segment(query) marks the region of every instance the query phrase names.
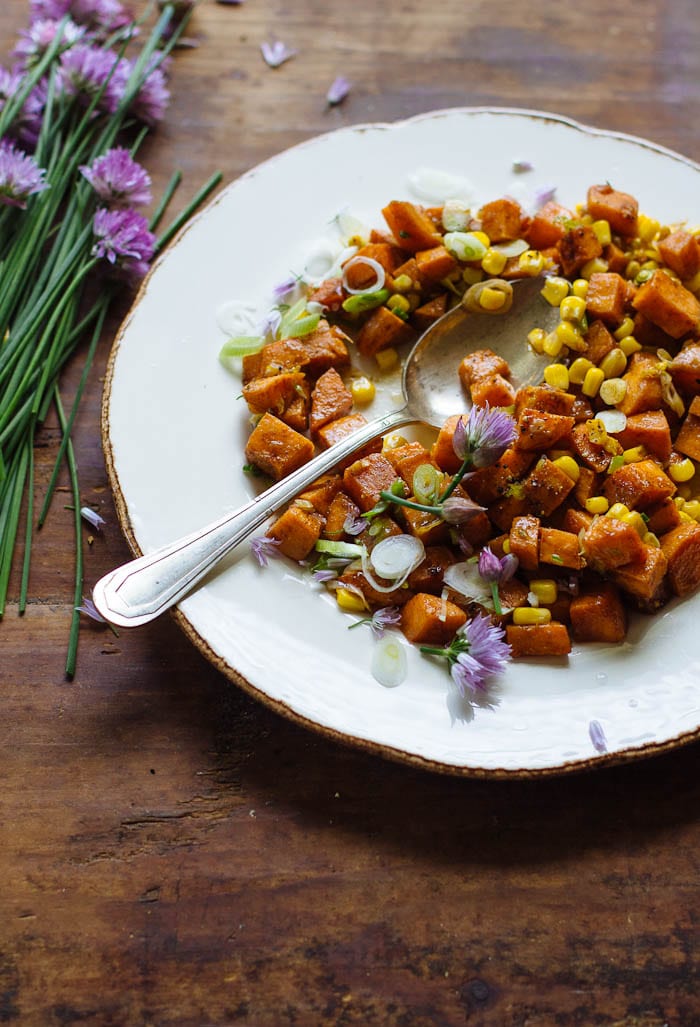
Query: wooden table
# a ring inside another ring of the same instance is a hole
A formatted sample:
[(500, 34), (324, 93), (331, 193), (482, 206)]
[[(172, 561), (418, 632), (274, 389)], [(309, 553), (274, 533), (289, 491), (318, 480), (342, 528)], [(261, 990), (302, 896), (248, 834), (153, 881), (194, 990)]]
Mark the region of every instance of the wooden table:
[[(71, 515), (59, 498), (37, 542), (29, 609), (21, 619), (12, 604), (0, 628), (0, 838), (0, 1022), (26, 1027), (176, 1027), (297, 1025), (496, 1025), (500, 1027), (689, 1027), (700, 1022), (698, 989), (700, 804), (696, 746), (602, 772), (538, 780), (478, 781), (432, 775), (342, 747), (282, 719), (226, 681), (194, 650), (170, 618), (119, 637), (86, 624), (74, 682), (63, 680), (64, 653), (72, 604)], [(218, 168), (227, 181), (290, 144), (347, 123), (395, 119), (447, 105), (499, 105), (553, 110), (599, 127), (641, 134), (699, 161), (700, 29), (695, 0), (518, 4), (466, 0), (275, 4), (257, 0), (234, 7), (202, 0), (189, 32), (200, 45), (175, 56), (170, 114), (145, 153), (158, 196), (175, 166), (185, 172), (180, 205)], [(74, 436), (85, 501), (100, 508), (108, 523), (86, 552), (87, 584), (130, 555), (114, 515), (101, 453), (99, 419), (102, 377), (116, 318), (105, 335)], [(273, 72), (261, 60), (259, 43), (273, 34), (299, 49), (297, 58)], [(6, 55), (29, 4), (8, 0), (0, 6), (0, 35)], [(323, 97), (339, 72), (355, 83), (345, 104), (329, 110)], [(57, 431), (49, 426), (37, 454), (41, 487), (57, 447)]]

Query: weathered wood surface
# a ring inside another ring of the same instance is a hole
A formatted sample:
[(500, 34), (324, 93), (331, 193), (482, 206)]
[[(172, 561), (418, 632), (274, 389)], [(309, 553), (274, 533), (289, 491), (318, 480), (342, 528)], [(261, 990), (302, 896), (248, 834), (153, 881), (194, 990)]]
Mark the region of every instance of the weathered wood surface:
[[(21, 619), (12, 606), (0, 627), (0, 1022), (35, 1027), (76, 1025), (132, 1027), (335, 1025), (550, 1027), (686, 1027), (700, 1022), (698, 987), (700, 803), (696, 745), (643, 763), (565, 779), (503, 782), (467, 781), (429, 775), (343, 748), (278, 718), (219, 676), (188, 643), (170, 618), (120, 637), (86, 626), (75, 682), (65, 683), (62, 670), (71, 603), (70, 516), (59, 498), (37, 542), (31, 607)], [(699, 160), (700, 29), (695, 0), (519, 4), (464, 0), (336, 3), (251, 0), (237, 8), (202, 0), (191, 31), (201, 45), (177, 55), (170, 115), (146, 155), (158, 194), (175, 166), (185, 171), (182, 203), (219, 167), (228, 180), (290, 144), (341, 124), (401, 117), (443, 106), (491, 104), (549, 109), (598, 126), (645, 136)], [(88, 583), (128, 556), (107, 488), (99, 437), (100, 382), (110, 342), (106, 333), (75, 435), (85, 501), (97, 503), (109, 523), (85, 556)], [(257, 46), (273, 34), (299, 48), (299, 57), (275, 72), (264, 66)], [(28, 11), (23, 0), (8, 0), (0, 6), (0, 38), (5, 56)], [(324, 107), (325, 90), (340, 71), (355, 83), (352, 94), (338, 110)], [(47, 430), (38, 457), (40, 481), (48, 474), (57, 438)]]

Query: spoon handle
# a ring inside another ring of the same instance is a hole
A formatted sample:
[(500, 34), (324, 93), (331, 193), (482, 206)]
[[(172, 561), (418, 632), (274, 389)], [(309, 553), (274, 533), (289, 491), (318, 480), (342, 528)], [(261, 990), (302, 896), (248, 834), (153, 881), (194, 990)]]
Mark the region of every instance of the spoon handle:
[(415, 420), (406, 406), (371, 421), (236, 510), (220, 518), (209, 525), (111, 571), (97, 582), (93, 590), (93, 600), (99, 613), (112, 623), (122, 627), (134, 627), (149, 622), (174, 605), (224, 557), (274, 513), (319, 477), (378, 436)]

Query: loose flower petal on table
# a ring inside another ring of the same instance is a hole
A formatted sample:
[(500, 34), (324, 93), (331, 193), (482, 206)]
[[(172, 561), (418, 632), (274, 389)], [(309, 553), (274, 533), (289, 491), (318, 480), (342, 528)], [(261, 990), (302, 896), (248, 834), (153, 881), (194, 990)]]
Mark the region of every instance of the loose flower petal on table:
[(347, 96), (351, 89), (351, 83), (342, 75), (335, 78), (328, 91), (326, 97), (327, 103), (331, 106), (339, 105)]
[(251, 551), (258, 563), (260, 567), (267, 567), (269, 558), (278, 558), (282, 555), (279, 551), (280, 541), (266, 536), (260, 536), (252, 539), (250, 545)]
[(268, 65), (273, 68), (277, 68), (290, 59), (297, 55), (297, 51), (289, 47), (282, 41), (277, 40), (271, 42), (267, 41), (263, 42), (260, 47), (263, 58)]
[(97, 531), (101, 531), (106, 522), (96, 511), (89, 507), (82, 507), (80, 511), (81, 517)]

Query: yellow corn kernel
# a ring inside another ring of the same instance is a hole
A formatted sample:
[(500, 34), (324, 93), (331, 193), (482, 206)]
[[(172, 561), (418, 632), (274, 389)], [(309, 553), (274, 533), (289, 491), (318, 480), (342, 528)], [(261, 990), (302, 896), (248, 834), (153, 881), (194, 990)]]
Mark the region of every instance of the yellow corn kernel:
[(465, 267), (462, 273), (462, 278), (466, 285), (473, 285), (483, 280), (484, 275), (481, 268), (473, 267)]
[(354, 402), (359, 405), (365, 405), (370, 403), (375, 398), (376, 390), (374, 383), (366, 376), (360, 376), (352, 381), (350, 385), (350, 391)]
[(564, 343), (556, 331), (547, 334), (542, 344), (542, 352), (551, 357), (557, 357), (561, 352), (564, 347)]
[(609, 503), (606, 497), (602, 495), (591, 497), (585, 501), (585, 507), (586, 511), (594, 515), (598, 514), (601, 515), (607, 513), (609, 509)]
[(696, 521), (700, 520), (700, 500), (695, 499), (686, 502), (682, 511)]
[(604, 380), (604, 373), (600, 368), (594, 367), (587, 371), (586, 375), (582, 384), (582, 393), (590, 398), (594, 397), (597, 395), (601, 385)]
[(548, 605), (556, 602), (558, 595), (557, 582), (553, 579), (532, 579), (530, 582), (530, 590), (537, 598), (540, 604)]
[(636, 340), (633, 335), (627, 335), (619, 341), (619, 347), (627, 357), (628, 357), (642, 349), (642, 345)]
[(607, 220), (602, 219), (594, 221), (591, 226), (597, 238), (601, 245), (606, 246), (610, 244), (612, 240), (612, 236), (610, 226)]
[(509, 538), (505, 538), (502, 543), (502, 549), (504, 554), (509, 554), (511, 550)]
[(642, 541), (648, 546), (655, 548), (660, 548), (660, 542), (656, 534), (648, 530), (642, 537)]
[(520, 270), (533, 277), (541, 273), (544, 267), (545, 259), (542, 253), (536, 250), (525, 250), (518, 258), (518, 266)]
[(638, 215), (637, 224), (637, 233), (640, 239), (645, 243), (649, 243), (655, 238), (661, 227), (660, 222), (642, 213)]
[(627, 382), (620, 378), (616, 377), (605, 380), (600, 387), (599, 394), (600, 398), (609, 406), (614, 406), (623, 401), (627, 391)]
[(395, 313), (399, 314), (408, 314), (410, 310), (410, 302), (404, 295), (394, 294), (387, 300), (387, 307)]
[(584, 316), (586, 308), (586, 304), (583, 298), (575, 296), (567, 296), (561, 301), (559, 309), (562, 320), (568, 322), (580, 322)]
[(544, 381), (550, 386), (565, 391), (569, 389), (569, 370), (564, 364), (558, 363), (547, 365), (544, 371)]
[(641, 271), (652, 271), (657, 269), (659, 265), (657, 260), (653, 259), (647, 259), (641, 266)]
[(574, 458), (569, 455), (565, 455), (553, 460), (553, 464), (559, 467), (569, 478), (575, 482), (578, 481), (580, 474), (580, 467)]
[(628, 507), (624, 503), (617, 502), (612, 505), (607, 512), (606, 516), (618, 519), (622, 518), (630, 512)]
[(573, 350), (581, 350), (586, 348), (586, 343), (579, 329), (572, 323), (568, 321), (560, 321), (555, 329), (556, 335), (561, 339), (562, 344)]
[(589, 280), (594, 273), (605, 273), (608, 269), (608, 262), (598, 256), (588, 261), (580, 270), (580, 275), (585, 279)]
[(338, 588), (336, 591), (336, 601), (338, 606), (343, 610), (349, 612), (363, 612), (367, 610), (367, 605), (362, 597), (345, 588)]
[(567, 279), (555, 276), (547, 277), (540, 293), (546, 301), (552, 306), (559, 306), (562, 302), (569, 294), (569, 283)]
[(679, 510), (682, 510), (685, 504), (685, 500), (690, 496), (683, 497), (679, 494), (673, 497), (673, 502)]
[(399, 356), (397, 351), (392, 347), (387, 347), (375, 353), (375, 360), (381, 371), (388, 372), (394, 369), (399, 364)]
[(624, 338), (631, 335), (634, 330), (634, 322), (632, 318), (626, 315), (617, 329), (613, 333), (614, 338), (619, 341)]
[(619, 346), (611, 350), (600, 362), (598, 366), (603, 372), (605, 379), (618, 378), (625, 371), (627, 363), (627, 357)]
[(551, 620), (551, 611), (545, 607), (531, 607), (518, 607), (513, 610), (513, 624), (522, 626), (548, 624)]
[(489, 275), (499, 275), (503, 270), (507, 262), (507, 258), (505, 254), (498, 250), (489, 248), (482, 259), (481, 264), (482, 269)]
[(583, 383), (586, 375), (590, 369), (593, 369), (595, 365), (589, 360), (583, 357), (579, 357), (573, 361), (569, 368), (569, 375), (570, 383), (579, 385)]
[(423, 300), (419, 291), (412, 291), (406, 295), (406, 299), (407, 299), (409, 303), (409, 307), (410, 311), (416, 310), (418, 306), (420, 306)]
[(646, 458), (648, 454), (645, 446), (641, 445), (637, 445), (623, 451), (622, 455), (626, 464), (638, 462)]
[(382, 447), (383, 451), (391, 450), (407, 444), (408, 440), (398, 432), (391, 432), (384, 437)]
[(491, 240), (489, 236), (484, 232), (479, 230), (469, 233), (477, 238), (487, 249), (491, 246)]
[(635, 528), (635, 529), (642, 538), (647, 532), (646, 522), (642, 516), (638, 511), (630, 511), (619, 519)]
[(413, 281), (410, 276), (404, 273), (396, 277), (393, 281), (393, 287), (397, 293), (404, 293), (410, 291), (413, 287)]
[(578, 278), (572, 284), (572, 293), (576, 296), (585, 299), (588, 291), (589, 283), (585, 278)]
[(641, 268), (641, 263), (637, 260), (630, 260), (627, 265), (625, 269), (625, 277), (631, 280), (634, 279), (639, 272)]
[(527, 340), (530, 346), (534, 352), (539, 353), (544, 352), (544, 343), (548, 334), (543, 329), (539, 328), (535, 328), (528, 333)]
[(506, 294), (502, 291), (498, 289), (487, 286), (479, 293), (479, 305), (485, 310), (496, 311), (502, 308), (506, 301)]
[(685, 512), (685, 510), (680, 510), (679, 514), (680, 521), (683, 523), (693, 523), (695, 519)]
[(685, 458), (678, 462), (669, 464), (668, 473), (672, 480), (677, 483), (687, 482), (695, 475), (695, 466), (693, 462), (690, 458)]

